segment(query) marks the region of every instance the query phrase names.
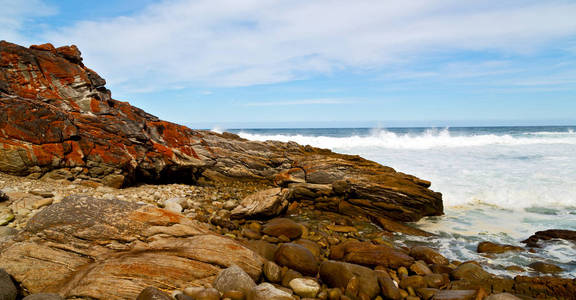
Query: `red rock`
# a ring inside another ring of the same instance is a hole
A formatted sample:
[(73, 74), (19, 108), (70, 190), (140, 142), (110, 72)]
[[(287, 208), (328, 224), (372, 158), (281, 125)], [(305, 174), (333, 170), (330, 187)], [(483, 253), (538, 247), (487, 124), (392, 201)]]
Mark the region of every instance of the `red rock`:
[[(82, 169), (81, 174), (115, 186), (125, 186), (140, 182), (183, 182), (193, 183), (199, 180), (233, 180), (262, 181), (290, 186), (288, 201), (312, 200), (321, 209), (354, 216), (383, 217), (396, 221), (415, 221), (427, 215), (441, 215), (443, 211), (441, 195), (428, 189), (428, 182), (356, 156), (337, 154), (328, 150), (302, 146), (292, 143), (247, 141), (231, 133), (219, 134), (207, 131), (193, 130), (183, 126), (163, 121), (127, 103), (112, 99), (110, 91), (105, 87), (106, 81), (82, 63), (81, 53), (76, 46), (54, 47), (48, 44), (26, 48), (1, 40), (0, 45), (0, 171), (23, 176), (32, 174), (39, 177), (55, 170), (72, 173), (71, 180), (81, 173), (74, 173), (77, 168)], [(322, 199), (331, 199), (327, 205)]]

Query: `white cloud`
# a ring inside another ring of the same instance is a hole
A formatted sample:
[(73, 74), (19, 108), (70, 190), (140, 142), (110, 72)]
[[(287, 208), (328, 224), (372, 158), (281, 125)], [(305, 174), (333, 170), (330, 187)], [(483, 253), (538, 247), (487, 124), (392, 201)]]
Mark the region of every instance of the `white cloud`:
[(358, 103), (358, 100), (341, 98), (321, 98), (319, 99), (305, 99), (286, 101), (271, 101), (253, 102), (245, 103), (244, 106), (282, 106), (303, 105), (316, 105), (349, 104)]
[(50, 6), (45, 4), (40, 0), (0, 0), (0, 40), (4, 40), (21, 44), (29, 41), (31, 37), (24, 36), (22, 32), (27, 22), (31, 22), (36, 17), (48, 16), (56, 13), (56, 9)]
[(116, 85), (127, 91), (164, 89), (172, 87), (243, 86), (281, 82), (308, 78), (320, 74), (328, 74), (343, 69), (360, 70), (380, 68), (392, 64), (401, 64), (423, 55), (455, 50), (494, 51), (513, 54), (533, 52), (550, 41), (576, 36), (576, 3), (572, 1), (551, 0), (547, 1), (506, 0), (500, 1), (472, 0), (387, 1), (377, 0), (350, 1), (346, 0), (180, 0), (162, 2), (148, 7), (135, 15), (96, 21), (87, 21), (46, 33), (45, 38), (57, 44), (77, 44), (83, 52), (86, 63)]

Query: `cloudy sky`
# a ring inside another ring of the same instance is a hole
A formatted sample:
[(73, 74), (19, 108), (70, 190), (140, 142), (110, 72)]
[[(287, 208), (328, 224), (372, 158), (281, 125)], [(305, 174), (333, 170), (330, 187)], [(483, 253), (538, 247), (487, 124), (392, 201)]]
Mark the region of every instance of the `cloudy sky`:
[(0, 0), (0, 39), (25, 45), (50, 42), (57, 46), (75, 44), (82, 50), (85, 64), (106, 78), (114, 98), (129, 102), (165, 119), (198, 127), (323, 127), (327, 126), (488, 125), (576, 124), (576, 1), (548, 0), (428, 0), (424, 1), (362, 0), (162, 0), (91, 1), (63, 0)]

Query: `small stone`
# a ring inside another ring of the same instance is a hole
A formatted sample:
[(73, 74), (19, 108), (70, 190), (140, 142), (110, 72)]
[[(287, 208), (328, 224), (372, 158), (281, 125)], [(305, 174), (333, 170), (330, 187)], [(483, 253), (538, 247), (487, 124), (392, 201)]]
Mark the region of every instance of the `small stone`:
[(182, 293), (180, 293), (173, 296), (176, 300), (193, 300), (195, 299)]
[(289, 283), (294, 279), (297, 278), (301, 278), (303, 277), (302, 274), (294, 270), (290, 269), (288, 269), (285, 267), (286, 269), (283, 275), (281, 285), (285, 287), (289, 287)]
[(223, 270), (219, 273), (214, 281), (214, 287), (219, 291), (223, 293), (232, 290), (241, 291), (247, 293), (253, 289), (257, 285), (254, 281), (243, 269), (236, 265), (235, 265)]
[(485, 300), (521, 300), (521, 298), (519, 298), (509, 293), (498, 293), (500, 294), (495, 294), (487, 297)]
[(283, 235), (291, 239), (295, 239), (299, 238), (302, 234), (302, 226), (290, 219), (286, 218), (276, 218), (267, 222), (263, 227), (262, 232), (267, 235), (277, 237)]
[(282, 279), (281, 268), (275, 263), (270, 261), (266, 261), (263, 266), (263, 273), (267, 280), (273, 283), (277, 283), (281, 281)]
[(9, 198), (1, 189), (0, 191), (0, 202), (8, 201), (9, 199)]
[(418, 288), (422, 288), (427, 287), (426, 281), (425, 281), (423, 276), (417, 275), (412, 275), (414, 276), (409, 276), (401, 280), (399, 287), (405, 289), (408, 287), (411, 287), (416, 289)]
[(420, 275), (425, 275), (432, 274), (432, 271), (428, 267), (425, 262), (421, 261), (416, 261), (415, 263), (410, 266), (410, 270), (414, 272), (415, 274)]
[(204, 290), (204, 287), (186, 287), (183, 292), (184, 294), (193, 298), (196, 298), (198, 294)]
[(422, 299), (427, 300), (432, 299), (432, 298), (438, 291), (438, 289), (432, 288), (419, 288), (421, 289), (417, 289), (417, 293)]
[(228, 298), (232, 300), (244, 300), (246, 297), (245, 293), (241, 291), (232, 290), (226, 291), (228, 292), (223, 293), (223, 298)]
[(382, 295), (386, 297), (388, 299), (398, 300), (402, 298), (402, 297), (398, 288), (387, 272), (378, 270), (374, 272), (376, 272), (378, 278), (378, 282), (380, 286)]
[(9, 236), (16, 235), (18, 232), (18, 230), (10, 227), (4, 226), (0, 226), (0, 238)]
[(172, 299), (169, 295), (162, 291), (154, 287), (148, 287), (141, 291), (141, 293), (137, 296), (136, 300), (172, 300)]
[(446, 278), (441, 274), (428, 274), (424, 276), (424, 280), (426, 284), (429, 288), (440, 288), (447, 284), (448, 282), (447, 278)]
[(397, 269), (398, 275), (401, 279), (407, 277), (408, 275), (408, 271), (405, 267), (401, 267)]
[(477, 296), (478, 292), (475, 290), (440, 290), (433, 296), (432, 300), (473, 300), (478, 299)]
[(8, 224), (13, 221), (15, 217), (11, 210), (7, 209), (8, 210), (0, 210), (0, 226), (3, 226)]
[(269, 283), (262, 283), (254, 288), (250, 293), (247, 299), (250, 300), (294, 300), (291, 294), (287, 292), (281, 290), (275, 287)]
[(22, 299), (24, 300), (63, 300), (65, 299), (61, 296), (57, 294), (49, 293), (40, 293), (36, 294), (32, 294), (27, 296)]
[(333, 288), (328, 291), (328, 299), (331, 300), (340, 300), (340, 299), (342, 295), (342, 291), (338, 288)]
[(333, 231), (341, 233), (345, 233), (358, 232), (357, 228), (356, 228), (353, 226), (334, 225), (327, 225), (326, 228)]
[(541, 262), (534, 262), (529, 265), (529, 267), (541, 273), (545, 273), (552, 274), (561, 272), (565, 271), (560, 267), (556, 266), (557, 265)]
[(175, 202), (168, 202), (166, 203), (164, 208), (169, 211), (176, 213), (181, 213), (183, 210), (182, 206), (179, 204)]
[(298, 295), (304, 298), (315, 298), (320, 290), (320, 285), (315, 280), (307, 278), (297, 278), (290, 281), (289, 285), (292, 290)]
[(293, 243), (289, 243), (285, 244), (282, 244), (277, 250), (274, 256), (275, 262), (282, 266), (286, 266), (297, 271), (310, 276), (315, 276), (318, 271), (318, 261), (316, 257), (305, 247), (301, 245)]
[(523, 272), (525, 271), (524, 268), (520, 267), (521, 266), (512, 265), (511, 266), (507, 266), (505, 269), (505, 270), (513, 272)]
[(220, 300), (220, 293), (217, 289), (213, 288), (206, 288), (199, 292), (195, 298), (195, 300)]
[(223, 205), (223, 209), (229, 210), (233, 210), (237, 205), (233, 200), (230, 200), (226, 201)]

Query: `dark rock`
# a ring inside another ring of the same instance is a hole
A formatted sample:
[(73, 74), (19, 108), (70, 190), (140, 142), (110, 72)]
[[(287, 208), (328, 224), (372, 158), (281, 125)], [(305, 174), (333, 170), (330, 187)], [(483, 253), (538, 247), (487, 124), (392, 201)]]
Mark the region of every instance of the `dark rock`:
[(216, 289), (222, 293), (232, 290), (245, 292), (243, 293), (247, 294), (257, 285), (252, 278), (241, 268), (235, 265), (221, 271), (218, 275), (214, 281), (213, 285)]
[(141, 293), (137, 296), (136, 300), (172, 300), (172, 298), (167, 294), (154, 287), (148, 287), (141, 291)]
[(414, 272), (415, 274), (420, 275), (424, 275), (431, 274), (433, 273), (427, 265), (422, 261), (416, 261), (415, 263), (410, 266), (410, 270)]
[(10, 276), (4, 269), (0, 269), (0, 300), (15, 300), (17, 296), (17, 290)]
[(279, 237), (283, 235), (291, 239), (295, 239), (299, 238), (302, 234), (302, 226), (290, 219), (284, 218), (275, 218), (266, 223), (263, 227), (262, 232), (267, 235), (277, 237)]
[(294, 279), (298, 278), (302, 278), (303, 276), (301, 273), (291, 269), (287, 269), (285, 266), (285, 269), (283, 271), (281, 283), (282, 286), (288, 288), (290, 287), (290, 282)]
[(304, 239), (299, 239), (295, 241), (294, 242), (294, 243), (305, 247), (306, 248), (317, 258), (320, 258), (321, 250), (320, 246), (317, 243), (310, 240)]
[(352, 299), (353, 299), (357, 298), (360, 287), (359, 284), (359, 280), (358, 278), (354, 276), (348, 282), (344, 291), (344, 294)]
[(561, 239), (576, 242), (576, 231), (571, 230), (551, 229), (549, 230), (539, 231), (525, 240), (521, 242), (524, 243), (529, 247), (540, 247), (539, 240), (546, 241), (556, 239)]
[(49, 293), (39, 293), (37, 294), (32, 294), (27, 296), (22, 299), (24, 300), (64, 300), (64, 298), (57, 294)]
[(425, 300), (429, 300), (433, 298), (433, 296), (440, 290), (433, 288), (419, 288), (418, 290), (417, 288), (417, 293), (421, 298)]
[(414, 260), (413, 258), (402, 251), (385, 245), (375, 245), (370, 242), (347, 241), (331, 248), (330, 259), (337, 260), (343, 260), (347, 262), (370, 266), (376, 266), (378, 265), (388, 267), (397, 268), (403, 266), (408, 267), (413, 264)]
[(0, 191), (0, 202), (8, 201), (9, 199), (9, 198), (1, 189)]
[(553, 264), (541, 262), (534, 262), (529, 265), (529, 267), (541, 273), (549, 273), (553, 274), (556, 273), (563, 272), (563, 269)]
[(417, 246), (412, 248), (409, 255), (418, 260), (422, 260), (429, 264), (435, 264), (446, 265), (450, 262), (444, 256), (440, 254), (436, 251), (428, 247), (424, 246)]
[(223, 292), (222, 298), (228, 298), (232, 300), (243, 300), (246, 298), (246, 294), (244, 292), (231, 290), (224, 293)]
[(437, 289), (443, 287), (449, 283), (449, 279), (447, 275), (445, 277), (441, 274), (428, 274), (424, 276), (424, 280), (426, 283), (427, 287), (431, 288), (435, 288)]
[(399, 284), (400, 288), (405, 289), (408, 287), (410, 287), (414, 289), (423, 288), (427, 287), (426, 281), (425, 281), (423, 276), (417, 275), (413, 275), (402, 279)]
[(275, 262), (283, 266), (290, 268), (307, 275), (315, 276), (318, 271), (318, 261), (316, 257), (305, 247), (301, 245), (293, 243), (287, 243), (281, 245), (278, 249), (275, 254)]
[(378, 283), (378, 279), (375, 271), (365, 267), (353, 264), (328, 260), (320, 264), (320, 279), (330, 287), (336, 287), (345, 290), (350, 280), (354, 277), (358, 278), (360, 289), (372, 298), (373, 298), (379, 293), (380, 289)]
[(277, 245), (265, 241), (259, 240), (251, 240), (246, 243), (246, 246), (253, 251), (257, 253), (261, 256), (267, 260), (272, 261), (274, 261), (274, 256), (278, 247)]
[(510, 251), (524, 251), (523, 247), (519, 247), (511, 245), (506, 245), (494, 243), (486, 241), (479, 243), (477, 250), (478, 253), (502, 253)]

